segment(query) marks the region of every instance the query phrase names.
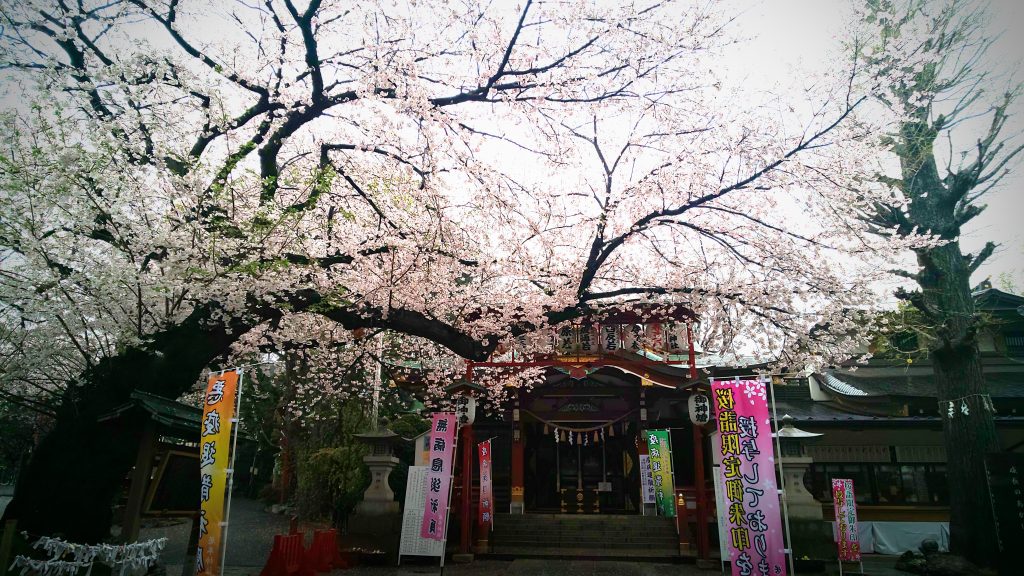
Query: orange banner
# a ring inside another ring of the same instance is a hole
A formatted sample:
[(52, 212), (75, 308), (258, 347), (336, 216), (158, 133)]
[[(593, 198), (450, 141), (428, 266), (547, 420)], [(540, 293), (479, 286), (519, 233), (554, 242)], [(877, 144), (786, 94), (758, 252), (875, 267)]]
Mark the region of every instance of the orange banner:
[(222, 374), (214, 374), (210, 376), (204, 400), (200, 444), (201, 502), (199, 525), (199, 545), (196, 557), (196, 574), (200, 576), (219, 576), (222, 545), (222, 522), (224, 518), (227, 477), (230, 460), (232, 420), (235, 416), (236, 396), (239, 374), (235, 371), (229, 371)]

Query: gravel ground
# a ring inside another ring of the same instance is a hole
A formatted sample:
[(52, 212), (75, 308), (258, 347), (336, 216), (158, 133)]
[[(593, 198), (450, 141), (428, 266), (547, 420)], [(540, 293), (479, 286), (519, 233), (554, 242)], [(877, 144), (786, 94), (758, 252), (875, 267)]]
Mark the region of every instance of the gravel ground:
[[(227, 565), (242, 567), (263, 567), (271, 549), (274, 535), (287, 533), (289, 528), (289, 518), (285, 515), (265, 513), (263, 502), (235, 496), (232, 500), (230, 522), (228, 529)], [(169, 539), (163, 553), (164, 562), (168, 565), (181, 565), (185, 561), (191, 524), (190, 520), (176, 519), (172, 521), (164, 521), (155, 526), (151, 522), (140, 530), (139, 540), (146, 540), (164, 537)], [(180, 572), (168, 570), (169, 575), (175, 576)], [(174, 525), (166, 525), (173, 521)]]

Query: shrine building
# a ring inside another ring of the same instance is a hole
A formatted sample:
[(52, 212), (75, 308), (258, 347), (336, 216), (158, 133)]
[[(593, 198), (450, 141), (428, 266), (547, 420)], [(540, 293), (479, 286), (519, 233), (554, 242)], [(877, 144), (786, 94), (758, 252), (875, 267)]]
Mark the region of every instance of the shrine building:
[[(555, 332), (522, 340), (519, 346), (468, 368), (466, 381), (451, 388), (452, 395), (474, 394), (473, 375), (529, 367), (544, 369), (543, 381), (529, 389), (516, 389), (498, 411), (477, 410), (473, 424), (461, 427), (460, 444), (492, 440), (493, 531), (480, 524), (476, 509), (479, 486), (474, 450), (457, 452), (448, 548), (480, 555), (719, 559), (718, 512), (715, 505), (715, 480), (721, 459), (715, 450), (713, 414), (706, 401), (711, 379), (752, 378), (759, 367), (723, 368), (721, 359), (694, 348), (690, 336), (696, 317), (678, 306), (666, 312), (653, 308), (641, 311), (607, 313), (598, 320), (559, 327)], [(948, 492), (941, 421), (963, 407), (938, 406), (929, 363), (876, 359), (855, 371), (852, 364), (808, 375), (773, 375), (776, 417), (787, 424), (781, 439), (782, 465), (798, 558), (802, 547), (827, 546), (832, 515), (831, 478), (853, 478), (864, 551), (897, 554), (934, 535), (944, 547), (948, 542)], [(980, 311), (1002, 318), (982, 338), (982, 354), (1003, 450), (1020, 453), (1024, 438), (1024, 298), (988, 288), (974, 293)], [(647, 452), (644, 431), (669, 430), (675, 514), (669, 517), (645, 500), (640, 460)], [(419, 453), (429, 445), (427, 435), (417, 439)]]

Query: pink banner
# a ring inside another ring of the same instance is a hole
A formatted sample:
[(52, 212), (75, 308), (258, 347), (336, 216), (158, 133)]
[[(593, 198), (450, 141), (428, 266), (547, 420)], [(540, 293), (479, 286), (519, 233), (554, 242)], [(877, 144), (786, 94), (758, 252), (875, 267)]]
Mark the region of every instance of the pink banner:
[(491, 441), (487, 440), (478, 444), (478, 454), (480, 470), (479, 513), (478, 521), (480, 526), (493, 526), (493, 499), (491, 475)]
[(719, 505), (724, 507), (729, 558), (734, 576), (785, 576), (787, 572), (784, 541), (774, 465), (774, 454), (765, 383), (757, 380), (712, 381), (712, 392), (721, 444), (721, 466), (723, 497)]
[(454, 443), (458, 417), (453, 413), (434, 413), (431, 426), (426, 489), (425, 509), (421, 526), (421, 537), (444, 541), (452, 475)]
[(859, 542), (854, 488), (852, 479), (834, 479), (832, 481), (832, 490), (837, 532), (837, 540), (840, 561), (861, 562), (861, 554)]

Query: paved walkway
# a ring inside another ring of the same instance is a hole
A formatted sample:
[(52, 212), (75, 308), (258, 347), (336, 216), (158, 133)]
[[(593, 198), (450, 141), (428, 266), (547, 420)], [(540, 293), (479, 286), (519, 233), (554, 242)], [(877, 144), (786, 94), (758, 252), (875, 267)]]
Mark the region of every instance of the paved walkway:
[[(442, 572), (436, 563), (426, 563), (422, 560), (399, 567), (391, 566), (364, 566), (342, 571), (334, 571), (330, 576), (404, 576), (427, 575), (460, 576), (712, 576), (719, 573), (718, 564), (712, 570), (702, 570), (691, 564), (668, 564), (637, 562), (581, 560), (524, 559), (508, 561), (481, 559), (468, 564), (448, 563)], [(895, 557), (879, 556), (865, 556), (864, 574), (871, 576), (909, 576), (894, 569)], [(228, 566), (225, 570), (225, 576), (258, 576), (261, 567)], [(855, 564), (846, 564), (844, 574), (851, 576), (860, 572)], [(167, 566), (167, 576), (178, 576), (181, 572), (181, 566)], [(825, 574), (834, 575), (838, 573), (837, 565), (827, 567)]]
[[(711, 570), (700, 570), (693, 564), (670, 564), (619, 561), (532, 559), (504, 560), (479, 559), (469, 564), (448, 563), (443, 572), (445, 576), (712, 576), (719, 573), (718, 564)], [(237, 497), (233, 500), (225, 576), (258, 576), (267, 559), (274, 535), (288, 532), (288, 516), (267, 513), (260, 501)], [(191, 523), (187, 521), (173, 521), (141, 529), (140, 539), (167, 537), (169, 541), (162, 556), (169, 576), (182, 576)], [(400, 566), (363, 566), (343, 571), (335, 571), (331, 576), (406, 576), (442, 573), (437, 564), (426, 559), (414, 559)], [(891, 556), (865, 555), (864, 573), (873, 576), (908, 576), (893, 569), (896, 558)], [(860, 571), (855, 564), (847, 564), (843, 573), (850, 575)], [(828, 574), (837, 574), (837, 565), (827, 566)], [(304, 532), (311, 532), (312, 526), (299, 526)]]

